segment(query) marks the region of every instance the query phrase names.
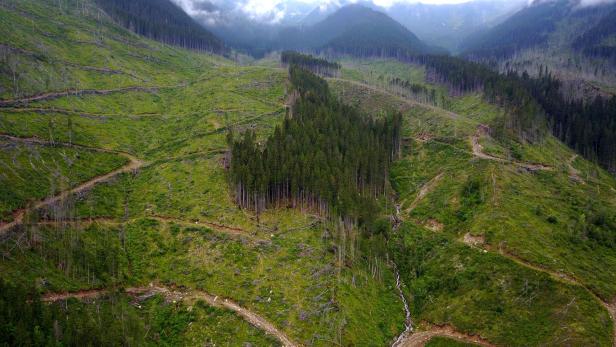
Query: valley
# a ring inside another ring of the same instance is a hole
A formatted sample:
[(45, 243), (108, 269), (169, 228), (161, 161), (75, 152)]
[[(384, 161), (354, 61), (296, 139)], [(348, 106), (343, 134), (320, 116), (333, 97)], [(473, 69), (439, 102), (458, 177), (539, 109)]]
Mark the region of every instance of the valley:
[[(548, 131), (535, 139), (517, 123), (524, 105), (495, 101), (483, 87), (465, 90), (439, 78), (428, 60), (375, 56), (348, 36), (332, 37), (328, 50), (340, 48), (334, 64), (322, 61), (287, 62), (276, 53), (260, 58), (237, 59), (212, 36), (202, 33), (198, 42), (168, 37), (160, 42), (150, 26), (138, 35), (118, 24), (131, 16), (110, 17), (96, 0), (5, 0), (0, 8), (0, 195), (0, 343), (30, 345), (419, 346), (616, 346), (616, 214), (616, 178), (603, 167), (569, 147)], [(395, 37), (407, 43), (409, 31), (393, 24)], [(429, 52), (433, 47), (412, 39), (408, 46)], [(279, 172), (291, 172), (303, 182), (288, 179)], [(173, 33), (186, 34), (180, 22)]]

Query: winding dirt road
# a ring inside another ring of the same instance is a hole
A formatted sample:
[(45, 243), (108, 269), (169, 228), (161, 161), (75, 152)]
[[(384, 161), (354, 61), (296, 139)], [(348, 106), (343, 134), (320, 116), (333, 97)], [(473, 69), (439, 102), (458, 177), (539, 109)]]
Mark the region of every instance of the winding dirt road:
[[(205, 292), (193, 290), (189, 291), (178, 291), (167, 287), (157, 286), (151, 286), (147, 287), (138, 287), (126, 288), (125, 291), (129, 295), (137, 297), (142, 296), (142, 297), (156, 294), (160, 294), (164, 296), (170, 301), (187, 301), (202, 300), (211, 306), (226, 309), (233, 311), (255, 327), (276, 338), (286, 347), (295, 347), (299, 345), (294, 342), (284, 333), (278, 329), (268, 320), (228, 299), (215, 296)], [(87, 290), (74, 292), (54, 293), (44, 294), (41, 301), (48, 302), (55, 302), (75, 298), (80, 300), (97, 298), (110, 292), (104, 288), (96, 290)]]
[(573, 165), (573, 162), (577, 159), (579, 155), (575, 154), (571, 156), (567, 162), (567, 165), (569, 173), (569, 178), (576, 182), (583, 184), (586, 184), (585, 180), (580, 176), (580, 171), (576, 169)]
[(128, 153), (89, 147), (65, 143), (55, 143), (35, 138), (21, 138), (5, 135), (0, 135), (0, 138), (3, 138), (24, 143), (28, 143), (49, 146), (51, 145), (85, 149), (101, 152), (118, 154), (127, 158), (129, 162), (123, 166), (117, 169), (84, 182), (71, 189), (63, 191), (56, 195), (37, 202), (30, 207), (17, 210), (13, 212), (14, 221), (8, 223), (0, 224), (0, 235), (3, 235), (12, 229), (22, 224), (25, 215), (27, 211), (31, 211), (46, 207), (63, 200), (72, 195), (89, 190), (97, 184), (105, 182), (120, 174), (130, 172), (134, 172), (143, 166), (144, 162)]

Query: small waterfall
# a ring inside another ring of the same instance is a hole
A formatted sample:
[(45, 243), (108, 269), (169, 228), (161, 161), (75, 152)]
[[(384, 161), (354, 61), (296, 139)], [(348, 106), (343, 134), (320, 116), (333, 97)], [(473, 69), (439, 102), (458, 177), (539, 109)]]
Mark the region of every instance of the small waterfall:
[(413, 332), (412, 320), (410, 311), (408, 303), (401, 289), (401, 282), (399, 273), (394, 262), (393, 267), (396, 278), (396, 287), (402, 302), (403, 302), (406, 317), (405, 318), (405, 329), (398, 337), (392, 345), (392, 347), (398, 347), (404, 340), (407, 337)]

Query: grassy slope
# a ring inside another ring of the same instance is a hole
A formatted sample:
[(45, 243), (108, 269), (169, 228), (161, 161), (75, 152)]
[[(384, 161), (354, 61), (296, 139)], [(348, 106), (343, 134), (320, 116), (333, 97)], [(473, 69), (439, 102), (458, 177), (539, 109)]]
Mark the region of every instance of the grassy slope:
[[(231, 298), (260, 313), (297, 340), (308, 345), (329, 345), (335, 342), (360, 345), (383, 345), (403, 329), (403, 312), (393, 287), (393, 276), (386, 266), (363, 261), (342, 271), (331, 250), (334, 243), (325, 227), (294, 211), (273, 211), (258, 223), (232, 204), (220, 162), (225, 145), (225, 128), (230, 125), (239, 130), (254, 126), (263, 137), (284, 115), (284, 71), (268, 67), (240, 67), (219, 58), (182, 51), (134, 37), (93, 13), (77, 16), (69, 11), (61, 12), (46, 2), (10, 1), (3, 4), (0, 13), (15, 22), (14, 28), (1, 27), (7, 44), (44, 54), (51, 59), (20, 59), (18, 89), (12, 82), (13, 75), (3, 70), (3, 97), (70, 88), (110, 88), (139, 85), (163, 87), (157, 91), (64, 98), (37, 103), (36, 107), (70, 110), (84, 115), (71, 116), (72, 130), (66, 114), (4, 111), (0, 115), (0, 132), (21, 136), (34, 136), (129, 152), (150, 163), (136, 175), (126, 174), (109, 183), (96, 186), (88, 195), (73, 202), (76, 217), (110, 217), (117, 222), (63, 227), (30, 227), (26, 243), (19, 239), (3, 244), (3, 252), (10, 256), (0, 264), (5, 279), (39, 284), (42, 291), (86, 288), (115, 284), (142, 284), (157, 281), (198, 288)], [(535, 145), (484, 141), (487, 150), (497, 155), (514, 155), (521, 160), (550, 163), (559, 169), (552, 173), (528, 174), (504, 165), (472, 159), (468, 140), (478, 122), (487, 123), (501, 112), (482, 102), (478, 95), (449, 100), (447, 107), (465, 116), (455, 119), (435, 109), (407, 108), (409, 153), (394, 167), (393, 184), (407, 207), (420, 186), (442, 171), (447, 173), (436, 189), (405, 218), (423, 225), (429, 218), (443, 224), (444, 234), (434, 235), (409, 223), (399, 241), (412, 249), (432, 246), (431, 256), (413, 264), (413, 252), (404, 266), (408, 292), (420, 299), (427, 288), (435, 290), (424, 305), (414, 307), (416, 317), (438, 323), (448, 323), (506, 344), (559, 343), (558, 337), (568, 337), (579, 343), (610, 340), (607, 313), (584, 290), (536, 273), (497, 255), (484, 255), (458, 242), (466, 232), (485, 233), (487, 242), (539, 265), (571, 274), (607, 298), (615, 292), (610, 267), (615, 252), (562, 241), (565, 222), (573, 217), (575, 201), (586, 202), (592, 197), (609, 207), (614, 203), (611, 178), (581, 159), (573, 162), (589, 183), (581, 186), (568, 180), (564, 162), (572, 153), (550, 138), (540, 152)], [(345, 87), (345, 98), (373, 111), (401, 104), (397, 98), (363, 90), (358, 95), (356, 86), (335, 81), (332, 88)], [(190, 222), (211, 221), (240, 227), (265, 243), (254, 243), (249, 235), (239, 240), (198, 225), (194, 227), (157, 221), (147, 216), (169, 216)], [(346, 71), (356, 81), (372, 82), (369, 71), (406, 76), (411, 80), (421, 80), (422, 72), (387, 62)], [(546, 216), (524, 202), (538, 199), (537, 192), (545, 192), (541, 199), (561, 224), (545, 224)], [(58, 60), (120, 70), (128, 73), (111, 75), (66, 65)], [(194, 331), (184, 331), (185, 336), (204, 338), (223, 318), (217, 318)], [(478, 200), (464, 195), (464, 188), (473, 177), (480, 182), (482, 198)], [(493, 214), (513, 229), (494, 230)], [(437, 138), (423, 144), (413, 140), (423, 133)], [(412, 277), (418, 263), (423, 267), (422, 279)], [(555, 191), (562, 186), (569, 194), (565, 201)], [(598, 264), (603, 271), (584, 270), (587, 264)], [(558, 316), (575, 295), (574, 307)], [(499, 297), (508, 298), (503, 306), (496, 302)], [(568, 328), (562, 333), (554, 322)], [(52, 14), (53, 21), (46, 20), (43, 14)], [(491, 281), (490, 272), (502, 281)], [(55, 71), (61, 66), (64, 79)], [(49, 83), (37, 79), (48, 75)]]
[[(231, 200), (221, 162), (226, 145), (226, 128), (231, 127), (239, 131), (253, 126), (263, 138), (284, 116), (285, 71), (276, 68), (253, 66), (242, 67), (217, 57), (188, 52), (141, 39), (114, 26), (89, 6), (85, 14), (69, 6), (59, 10), (52, 1), (8, 1), (0, 9), (1, 15), (15, 22), (12, 32), (2, 25), (7, 44), (46, 55), (44, 59), (20, 59), (18, 87), (13, 89), (12, 74), (4, 74), (2, 96), (11, 99), (16, 88), (18, 96), (74, 88), (115, 88), (125, 86), (160, 86), (154, 92), (130, 92), (62, 98), (31, 103), (29, 109), (3, 110), (0, 116), (0, 132), (17, 136), (72, 141), (78, 144), (132, 153), (147, 163), (137, 174), (124, 174), (65, 204), (74, 217), (109, 217), (109, 221), (51, 226), (29, 226), (25, 239), (16, 234), (1, 246), (6, 257), (0, 263), (3, 279), (37, 285), (42, 292), (158, 282), (197, 288), (228, 297), (261, 314), (296, 340), (307, 345), (330, 345), (334, 343), (366, 345), (384, 345), (403, 329), (404, 315), (401, 304), (393, 288), (393, 274), (381, 263), (377, 278), (367, 269), (375, 265), (360, 260), (351, 269), (341, 266), (331, 251), (335, 243), (323, 226), (307, 216), (291, 211), (275, 211), (256, 222), (251, 215), (237, 209)], [(204, 317), (180, 333), (184, 339), (208, 340), (209, 336), (220, 337), (218, 326), (229, 324), (225, 317)], [(186, 226), (197, 221), (208, 221), (243, 228), (247, 236), (238, 239), (198, 225)], [(90, 71), (56, 62), (61, 60), (127, 72), (113, 75)], [(67, 215), (52, 209), (40, 212), (62, 221)], [(228, 333), (222, 341), (240, 341), (243, 331)], [(162, 216), (180, 219), (175, 223), (146, 218)], [(35, 107), (52, 110), (43, 114), (31, 109)], [(67, 77), (63, 79), (55, 71), (61, 67)], [(40, 76), (50, 79), (49, 83), (39, 83)]]
[(160, 294), (135, 304), (134, 298), (118, 293), (85, 303), (74, 299), (50, 304), (50, 308), (54, 308), (66, 314), (66, 323), (61, 324), (58, 330), (66, 335), (67, 344), (81, 344), (71, 334), (72, 330), (87, 323), (95, 329), (86, 333), (92, 336), (96, 336), (101, 344), (126, 344), (144, 346), (161, 346), (193, 345), (201, 343), (213, 345), (243, 346), (249, 344), (260, 346), (279, 346), (278, 341), (248, 323), (234, 313), (227, 310), (209, 306), (201, 301), (192, 303), (184, 302), (175, 303), (168, 301)]
[(3, 168), (0, 173), (0, 221), (10, 221), (12, 211), (25, 206), (27, 202), (54, 195), (92, 177), (106, 173), (125, 164), (127, 160), (126, 158), (112, 153), (103, 153), (71, 148), (51, 147), (29, 144), (14, 143), (0, 137), (0, 162)]
[[(393, 167), (392, 182), (400, 198), (403, 211), (408, 208), (422, 186), (442, 172), (442, 178), (412, 212), (403, 213), (403, 217), (417, 226), (408, 225), (401, 242), (412, 250), (427, 248), (425, 255), (412, 253), (415, 257), (403, 260), (408, 266), (407, 282), (412, 296), (416, 301), (415, 313), (421, 318), (439, 324), (450, 323), (465, 331), (478, 332), (493, 341), (511, 345), (558, 344), (565, 335), (578, 342), (600, 339), (607, 345), (612, 330), (606, 312), (587, 291), (533, 271), (497, 255), (483, 255), (459, 242), (467, 232), (485, 237), (485, 248), (518, 256), (525, 262), (573, 277), (604, 299), (610, 301), (616, 294), (613, 270), (616, 251), (576, 237), (573, 227), (580, 215), (616, 203), (614, 179), (595, 166), (579, 158), (573, 163), (587, 183), (578, 183), (569, 178), (570, 169), (565, 165), (573, 153), (551, 137), (541, 144), (533, 145), (513, 142), (501, 143), (493, 139), (482, 140), (485, 150), (497, 156), (518, 158), (522, 161), (543, 163), (554, 166), (554, 171), (530, 173), (510, 165), (477, 159), (472, 156), (469, 139), (478, 123), (488, 123), (502, 112), (473, 96), (450, 99), (450, 109), (461, 115), (456, 119), (430, 109), (418, 107), (410, 108), (398, 98), (350, 83), (336, 81), (332, 86), (344, 99), (374, 113), (385, 107), (401, 107), (407, 110), (407, 155)], [(567, 310), (568, 317), (554, 316), (574, 299), (575, 310)], [(520, 280), (533, 287), (533, 295), (520, 289)], [(570, 336), (562, 333), (554, 322), (567, 326)], [(436, 226), (444, 231), (435, 235), (425, 229)], [(465, 193), (473, 186), (478, 187), (476, 194)], [(355, 79), (370, 80), (358, 73)], [(376, 61), (377, 71), (383, 63)], [(531, 300), (520, 306), (520, 300)], [(452, 274), (452, 267), (460, 270)]]

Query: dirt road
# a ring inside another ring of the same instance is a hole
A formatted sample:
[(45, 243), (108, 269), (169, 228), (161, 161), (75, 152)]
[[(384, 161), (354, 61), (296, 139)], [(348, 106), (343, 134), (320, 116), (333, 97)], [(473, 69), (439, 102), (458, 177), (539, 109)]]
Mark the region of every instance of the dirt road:
[(552, 167), (546, 165), (540, 164), (528, 163), (515, 161), (493, 156), (484, 152), (483, 146), (479, 143), (479, 139), (483, 136), (487, 135), (487, 129), (490, 129), (485, 125), (479, 125), (477, 131), (470, 138), (472, 148), (472, 152), (474, 156), (482, 159), (495, 161), (503, 163), (509, 163), (514, 165), (525, 169), (532, 172), (541, 170), (550, 171), (552, 170)]
[(409, 207), (405, 211), (407, 214), (413, 211), (417, 206), (436, 186), (443, 176), (443, 173), (439, 173), (439, 174), (423, 185), (420, 189), (416, 197)]
[[(288, 336), (263, 317), (247, 309), (228, 299), (212, 295), (206, 292), (193, 290), (181, 291), (166, 287), (158, 286), (148, 286), (146, 287), (138, 287), (126, 288), (125, 291), (129, 295), (137, 297), (142, 296), (147, 296), (151, 294), (160, 294), (166, 297), (170, 301), (189, 301), (202, 300), (211, 306), (228, 309), (236, 313), (252, 325), (277, 338), (285, 347), (294, 347), (299, 345), (291, 340)], [(80, 300), (96, 298), (108, 294), (110, 290), (102, 289), (96, 290), (87, 290), (74, 292), (54, 293), (44, 294), (41, 301), (48, 302), (55, 302), (75, 298)]]
[(97, 184), (108, 181), (119, 174), (136, 171), (144, 165), (144, 162), (133, 156), (127, 153), (94, 148), (64, 143), (53, 143), (35, 138), (20, 138), (4, 135), (0, 135), (1, 137), (16, 141), (41, 145), (57, 145), (69, 147), (80, 148), (103, 152), (114, 153), (126, 157), (130, 162), (121, 167), (108, 173), (95, 177), (71, 189), (62, 192), (56, 195), (37, 202), (29, 207), (14, 211), (13, 214), (14, 220), (9, 223), (0, 224), (0, 235), (3, 235), (13, 228), (22, 224), (26, 212), (37, 210), (41, 208), (49, 206), (57, 202), (61, 201), (74, 194), (80, 193), (91, 189)]

